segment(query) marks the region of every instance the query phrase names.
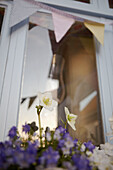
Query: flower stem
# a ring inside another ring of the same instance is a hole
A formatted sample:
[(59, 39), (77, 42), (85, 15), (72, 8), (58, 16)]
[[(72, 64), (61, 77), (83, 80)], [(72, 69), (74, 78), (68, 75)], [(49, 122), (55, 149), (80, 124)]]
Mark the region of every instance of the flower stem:
[(39, 126), (39, 133), (41, 145), (42, 148), (42, 133), (41, 124), (40, 113), (38, 114)]
[(65, 123), (65, 130), (67, 127), (67, 120)]
[(40, 114), (43, 107), (41, 106), (36, 106), (37, 110), (38, 119), (39, 123), (39, 135), (41, 147), (43, 147), (42, 136), (42, 132), (41, 123)]

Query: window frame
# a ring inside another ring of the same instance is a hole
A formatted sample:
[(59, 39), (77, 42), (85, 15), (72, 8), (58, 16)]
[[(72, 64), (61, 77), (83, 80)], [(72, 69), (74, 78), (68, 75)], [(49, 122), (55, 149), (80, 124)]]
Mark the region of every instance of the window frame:
[(12, 10), (12, 1), (2, 1), (0, 4), (6, 7), (7, 11), (6, 9), (5, 17), (3, 21), (3, 29), (2, 38), (0, 46), (0, 54), (3, 58), (2, 69), (3, 69), (1, 73), (2, 73), (1, 82), (0, 80), (1, 84), (0, 93), (1, 91), (0, 98), (0, 129), (2, 129), (0, 135), (0, 141), (4, 141), (7, 137), (8, 131), (13, 125), (17, 126), (18, 122), (18, 113), (20, 100), (21, 88), (22, 77), (23, 73), (24, 57), (25, 43), (27, 32), (28, 25), (28, 21), (27, 19), (22, 22), (16, 26), (11, 28), (9, 27), (11, 8)]
[[(0, 45), (0, 57), (1, 55), (0, 60), (1, 60), (0, 75), (0, 80), (1, 78), (0, 83), (0, 100), (1, 102), (2, 88), (2, 87), (4, 79), (5, 68), (7, 60), (7, 55), (9, 43), (9, 34), (10, 36), (9, 28), (7, 26), (8, 22), (9, 24), (8, 17), (6, 16), (10, 15), (10, 9), (11, 11), (10, 6), (10, 4), (8, 8), (8, 5), (9, 4), (0, 2), (0, 7), (4, 8), (5, 10), (3, 21), (2, 26), (1, 32)], [(5, 47), (6, 50), (4, 50), (4, 45)], [(3, 56), (5, 57), (2, 57)]]
[[(3, 69), (4, 73), (4, 79), (2, 83), (2, 93), (0, 107), (0, 128), (2, 129), (2, 133), (0, 135), (0, 140), (6, 139), (7, 133), (9, 129), (12, 125), (16, 125), (17, 127), (18, 121), (19, 107), (20, 103), (21, 85), (23, 75), (24, 63), (25, 58), (24, 53), (26, 46), (27, 35), (28, 29), (28, 18), (22, 22), (11, 28), (7, 25), (7, 29), (8, 33), (6, 37), (10, 41), (10, 45), (8, 49), (8, 54), (6, 58), (8, 63), (5, 62), (5, 68)], [(105, 33), (105, 40), (104, 38), (105, 43), (103, 47), (98, 43), (95, 38), (96, 59), (97, 65), (97, 70), (99, 85), (100, 98), (101, 106), (102, 116), (104, 131), (105, 142), (109, 142), (110, 140), (106, 134), (110, 132), (109, 118), (112, 116), (113, 108), (113, 100), (110, 95), (113, 94), (112, 78), (113, 68), (113, 63), (112, 54), (113, 50), (111, 49), (111, 45), (106, 43), (113, 42), (113, 26), (110, 26), (110, 28), (106, 28)], [(66, 11), (72, 14), (90, 19), (94, 21), (102, 21), (101, 17), (106, 18), (113, 19), (113, 9), (109, 8), (107, 3), (103, 4), (107, 0), (91, 0), (91, 4), (87, 4), (79, 2), (69, 2), (69, 0), (40, 0), (40, 2), (46, 3), (46, 4), (62, 10)], [(8, 8), (10, 14), (11, 8), (13, 2), (5, 2)], [(108, 31), (111, 36), (109, 35), (110, 41), (107, 37)], [(9, 22), (9, 16), (7, 15), (7, 24)], [(107, 9), (105, 11), (105, 4)], [(44, 10), (38, 10), (41, 11), (46, 11)], [(110, 50), (108, 49), (110, 45)], [(111, 65), (108, 67), (109, 63)], [(5, 20), (4, 23), (5, 25)]]
[(108, 0), (91, 0), (91, 3), (90, 4), (86, 3), (78, 2), (71, 0), (39, 0), (39, 2), (41, 2), (56, 8), (59, 9), (63, 10), (70, 13), (70, 12), (73, 13), (83, 14), (88, 15), (100, 17), (104, 16), (104, 17), (109, 19), (113, 18), (113, 8), (112, 10), (109, 6)]

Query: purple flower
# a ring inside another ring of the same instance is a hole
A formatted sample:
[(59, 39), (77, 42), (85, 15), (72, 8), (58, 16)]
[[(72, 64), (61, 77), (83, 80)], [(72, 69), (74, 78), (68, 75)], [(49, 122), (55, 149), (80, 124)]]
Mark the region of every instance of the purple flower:
[(74, 147), (74, 143), (72, 137), (68, 136), (65, 140), (65, 145), (67, 148), (71, 148)]
[(39, 159), (40, 160), (38, 160), (40, 165), (42, 165), (46, 167), (55, 167), (57, 164), (59, 157), (60, 159), (59, 152), (57, 151), (55, 151), (51, 148), (53, 147), (49, 147), (46, 151), (44, 151), (42, 155)]
[(17, 129), (14, 125), (9, 131), (8, 134), (8, 135), (12, 140), (16, 135), (17, 137)]
[(33, 154), (35, 157), (37, 153), (37, 148), (35, 147), (35, 143), (30, 143), (32, 142), (28, 141), (28, 146), (26, 150), (31, 156)]
[(19, 139), (18, 139), (14, 142), (15, 146), (16, 146), (20, 147), (22, 143), (23, 142)]
[(27, 124), (26, 124), (21, 127), (23, 127), (22, 131), (26, 133), (30, 132), (31, 127)]
[(58, 147), (58, 148), (62, 148), (64, 145), (65, 141), (66, 140), (63, 139), (59, 140)]
[(63, 137), (64, 139), (71, 138), (72, 140), (72, 138), (69, 133), (70, 132), (65, 132), (67, 133), (64, 133)]
[(55, 129), (58, 130), (59, 128), (60, 133), (64, 134), (66, 131), (66, 129), (61, 126), (59, 126)]
[(37, 149), (35, 147), (34, 143), (28, 142), (28, 147), (25, 149), (22, 148), (18, 146), (16, 147), (13, 153), (14, 164), (18, 165), (22, 168), (28, 168), (31, 164), (35, 163), (37, 153)]
[(0, 146), (0, 168), (7, 169), (12, 163), (13, 165), (13, 160), (12, 156), (13, 152), (12, 143), (11, 141), (5, 141), (3, 144), (1, 141)]
[(27, 161), (29, 161), (28, 157), (26, 153), (27, 152), (21, 149), (19, 150), (15, 150), (13, 155), (14, 163), (14, 164), (18, 165), (22, 168), (28, 168), (29, 166), (29, 162)]
[(38, 140), (35, 140), (33, 143), (34, 148), (38, 149), (37, 148), (39, 147), (40, 143)]
[(85, 141), (84, 145), (85, 145), (88, 150), (89, 148), (89, 151), (94, 152), (92, 151), (96, 148), (95, 147), (92, 143), (93, 142), (89, 141), (86, 143)]
[(60, 132), (61, 134), (60, 129), (56, 129), (54, 135), (54, 139), (56, 140), (60, 140), (61, 138)]
[(78, 139), (74, 139), (73, 143), (74, 141), (74, 145), (75, 147), (78, 146)]
[(4, 144), (1, 142), (0, 143), (0, 169), (5, 167), (4, 166), (4, 165), (6, 161), (6, 157), (4, 152), (5, 150)]
[(69, 162), (63, 162), (63, 167), (67, 169), (68, 170), (76, 170), (76, 167), (74, 166)]
[(69, 155), (70, 153), (70, 148), (66, 147), (62, 147), (61, 149), (64, 155)]
[(90, 165), (90, 163), (88, 159), (86, 159), (88, 158), (83, 155), (77, 154), (76, 154), (72, 156), (72, 160), (74, 164), (77, 168), (79, 170), (91, 170), (92, 168)]

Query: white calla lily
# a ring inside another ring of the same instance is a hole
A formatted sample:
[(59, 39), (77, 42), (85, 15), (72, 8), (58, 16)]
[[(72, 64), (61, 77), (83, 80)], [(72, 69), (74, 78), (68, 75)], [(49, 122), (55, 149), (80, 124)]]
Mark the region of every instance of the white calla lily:
[(49, 92), (41, 93), (40, 91), (38, 94), (39, 100), (39, 104), (45, 108), (51, 111), (53, 110), (53, 109), (57, 104), (57, 102), (56, 101), (52, 99), (52, 94)]
[(75, 115), (69, 112), (68, 108), (67, 107), (63, 108), (65, 109), (65, 111), (67, 122), (72, 128), (74, 130), (76, 130), (75, 125), (75, 120), (77, 119), (77, 115)]

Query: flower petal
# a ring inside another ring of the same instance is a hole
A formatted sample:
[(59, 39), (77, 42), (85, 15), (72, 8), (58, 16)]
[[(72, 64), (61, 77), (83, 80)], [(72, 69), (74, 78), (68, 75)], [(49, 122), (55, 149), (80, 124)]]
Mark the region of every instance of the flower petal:
[(39, 105), (40, 105), (49, 110), (52, 111), (53, 109), (57, 104), (57, 102), (52, 99), (52, 94), (50, 92), (40, 93), (39, 91), (38, 95), (39, 99)]
[(71, 112), (71, 115), (67, 107), (63, 108), (65, 109), (66, 118), (68, 123), (72, 128), (74, 130), (76, 130), (75, 125), (75, 120), (77, 119), (77, 115), (72, 114)]

